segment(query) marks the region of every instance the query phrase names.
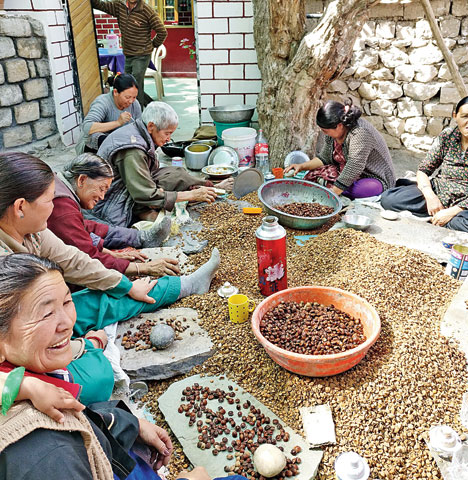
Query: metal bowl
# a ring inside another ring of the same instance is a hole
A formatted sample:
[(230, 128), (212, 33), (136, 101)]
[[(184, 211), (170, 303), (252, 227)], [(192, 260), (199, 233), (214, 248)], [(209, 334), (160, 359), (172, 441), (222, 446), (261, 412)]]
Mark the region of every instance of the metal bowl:
[(238, 169), (236, 166), (226, 165), (209, 165), (202, 168), (202, 172), (207, 175), (216, 179), (223, 179), (228, 177), (232, 175), (238, 171)]
[[(299, 179), (277, 179), (266, 182), (258, 188), (258, 196), (269, 214), (278, 217), (279, 223), (285, 226), (296, 229), (309, 230), (316, 229), (324, 224), (342, 209), (342, 204), (340, 198), (330, 190), (315, 183)], [(287, 204), (296, 202), (301, 203), (319, 203), (323, 205), (329, 206), (334, 209), (331, 214), (319, 217), (301, 217), (285, 213), (275, 208), (275, 206)]]
[(161, 150), (162, 150), (164, 154), (172, 158), (173, 157), (177, 156), (182, 157), (184, 157), (185, 153), (185, 148), (193, 142), (189, 141), (181, 141), (179, 142), (174, 142), (166, 143), (165, 145), (161, 146)]
[(228, 105), (222, 106), (210, 107), (208, 110), (213, 120), (217, 122), (224, 123), (236, 123), (250, 121), (253, 115), (255, 110), (255, 106), (247, 105)]
[(361, 231), (365, 230), (372, 224), (372, 220), (368, 217), (364, 215), (349, 214), (343, 216), (342, 219), (346, 226), (357, 230), (361, 230)]

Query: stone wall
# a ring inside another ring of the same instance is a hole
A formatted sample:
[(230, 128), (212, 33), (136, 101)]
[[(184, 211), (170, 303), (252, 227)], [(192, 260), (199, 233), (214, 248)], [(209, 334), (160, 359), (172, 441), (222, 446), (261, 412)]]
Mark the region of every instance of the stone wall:
[(55, 120), (55, 107), (50, 85), (50, 76), (49, 61), (45, 42), (43, 26), (39, 21), (26, 17), (18, 17), (0, 16), (0, 149), (12, 149), (40, 140), (46, 139), (57, 132), (57, 126)]

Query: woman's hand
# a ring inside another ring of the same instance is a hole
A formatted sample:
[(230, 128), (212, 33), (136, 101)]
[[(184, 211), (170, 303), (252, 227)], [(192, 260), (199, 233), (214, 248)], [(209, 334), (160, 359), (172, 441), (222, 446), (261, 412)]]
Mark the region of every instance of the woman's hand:
[(432, 194), (425, 196), (427, 208), (429, 215), (433, 216), (438, 212), (444, 209), (444, 207), (437, 196), (433, 192)]
[(146, 255), (137, 250), (133, 251), (128, 251), (118, 252), (110, 250), (109, 250), (105, 253), (107, 253), (116, 258), (126, 259), (132, 261), (138, 261), (145, 262), (148, 258)]
[(30, 400), (36, 409), (40, 411), (59, 423), (64, 423), (64, 414), (59, 410), (66, 409), (71, 409), (79, 412), (84, 410), (85, 406), (75, 399), (72, 394), (61, 388), (33, 377), (24, 377), (16, 400)]
[(149, 277), (138, 279), (132, 282), (133, 286), (128, 293), (129, 296), (135, 300), (140, 301), (147, 303), (152, 304), (156, 303), (156, 300), (148, 296), (148, 294), (151, 290), (157, 283), (157, 280), (151, 280)]
[(302, 171), (303, 164), (291, 164), (291, 165), (287, 167), (284, 171), (284, 174), (288, 173), (289, 171), (294, 170), (294, 175), (296, 175), (301, 171)]
[(443, 227), (445, 225), (460, 212), (463, 211), (460, 207), (455, 206), (453, 207), (447, 208), (437, 211), (433, 216), (431, 220), (432, 224)]
[(160, 469), (164, 464), (164, 466), (168, 465), (173, 448), (171, 440), (167, 432), (162, 428), (155, 425), (144, 419), (139, 419), (139, 436), (142, 441), (152, 449), (154, 449), (159, 453), (157, 460), (156, 465), (153, 465), (153, 470), (156, 471)]
[(121, 127), (124, 124), (129, 122), (132, 118), (130, 112), (122, 112), (119, 117), (117, 121)]
[(206, 202), (210, 203), (214, 202), (217, 197), (214, 187), (205, 187), (201, 186), (203, 187), (195, 188), (190, 191), (191, 197), (190, 201), (197, 202)]
[(139, 265), (139, 268), (142, 273), (156, 277), (180, 275), (179, 263), (177, 260), (169, 258), (161, 258)]
[[(98, 331), (91, 330), (87, 332), (84, 338), (89, 339), (93, 345), (97, 348), (101, 348), (104, 350), (106, 347), (108, 340), (108, 338), (106, 332), (102, 329), (100, 330), (96, 330)], [(87, 337), (96, 337), (100, 339), (102, 343), (102, 347), (101, 345), (98, 341), (94, 339), (90, 339)]]
[(197, 466), (191, 471), (183, 470), (177, 475), (176, 479), (182, 478), (186, 478), (190, 480), (210, 480), (211, 477), (209, 475), (205, 468), (201, 466)]

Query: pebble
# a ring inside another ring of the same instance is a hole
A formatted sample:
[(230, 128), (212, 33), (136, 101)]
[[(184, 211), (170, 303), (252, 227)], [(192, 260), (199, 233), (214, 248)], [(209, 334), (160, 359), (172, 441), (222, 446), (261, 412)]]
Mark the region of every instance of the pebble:
[(174, 329), (170, 326), (165, 324), (158, 324), (152, 328), (150, 335), (150, 340), (153, 347), (160, 350), (165, 349), (171, 345), (174, 341), (175, 337), (175, 333)]

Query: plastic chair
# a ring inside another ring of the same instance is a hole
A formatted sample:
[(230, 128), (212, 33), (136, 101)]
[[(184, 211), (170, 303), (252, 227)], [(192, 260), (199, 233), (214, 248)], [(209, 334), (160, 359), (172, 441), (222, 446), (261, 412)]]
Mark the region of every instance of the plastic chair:
[(153, 50), (151, 60), (157, 70), (150, 69), (148, 68), (145, 73), (145, 77), (154, 77), (155, 83), (157, 94), (157, 100), (161, 100), (164, 95), (164, 90), (162, 76), (162, 61), (166, 56), (166, 48), (164, 45), (160, 45), (156, 50)]

